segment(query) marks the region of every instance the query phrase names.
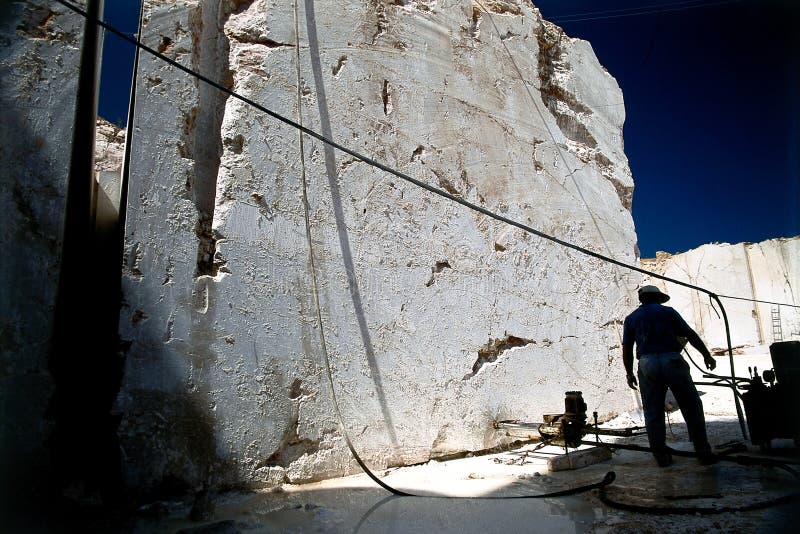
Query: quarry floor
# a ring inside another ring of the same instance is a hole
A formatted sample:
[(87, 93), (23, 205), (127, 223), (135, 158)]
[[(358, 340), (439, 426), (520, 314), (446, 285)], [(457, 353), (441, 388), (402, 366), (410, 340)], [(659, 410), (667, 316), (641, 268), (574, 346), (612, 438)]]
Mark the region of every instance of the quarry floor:
[[(305, 485), (285, 485), (277, 491), (213, 495), (204, 521), (190, 521), (190, 503), (159, 503), (157, 515), (152, 507), (113, 525), (106, 520), (82, 525), (92, 530), (145, 533), (328, 532), (468, 533), (475, 532), (597, 532), (775, 532), (795, 532), (800, 515), (800, 499), (753, 510), (741, 510), (800, 492), (800, 480), (775, 467), (745, 466), (725, 460), (713, 466), (700, 466), (694, 458), (676, 457), (672, 467), (659, 468), (649, 453), (617, 449), (609, 460), (574, 470), (548, 471), (547, 456), (564, 453), (560, 447), (548, 447), (532, 455), (533, 444), (499, 453), (386, 470), (375, 473), (389, 485), (408, 492), (460, 498), (395, 497), (362, 474)], [(739, 442), (749, 449), (745, 454), (800, 463), (800, 453), (791, 439), (775, 439), (767, 452), (743, 440), (730, 389), (718, 387), (698, 387), (702, 394), (710, 440), (714, 446)], [(578, 495), (541, 499), (488, 499), (479, 497), (536, 495), (599, 482), (610, 470), (617, 474), (606, 495), (616, 502), (653, 507), (684, 508), (683, 513), (641, 513), (614, 508), (602, 502), (596, 489)], [(669, 414), (668, 445), (679, 450), (692, 450), (680, 412)], [(747, 376), (747, 367), (771, 368), (770, 354), (757, 352), (735, 356), (738, 376)], [(624, 414), (607, 424), (612, 427), (643, 425), (640, 411)], [(624, 439), (626, 443), (647, 445), (645, 436)], [(718, 359), (718, 372), (727, 373), (727, 357)], [(720, 513), (707, 514), (697, 511), (713, 509)]]

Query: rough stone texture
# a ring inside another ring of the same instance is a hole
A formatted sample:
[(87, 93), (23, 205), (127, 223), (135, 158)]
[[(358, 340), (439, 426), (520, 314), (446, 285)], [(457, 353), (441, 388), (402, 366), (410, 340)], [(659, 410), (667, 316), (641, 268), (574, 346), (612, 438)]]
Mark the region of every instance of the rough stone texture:
[[(718, 294), (795, 305), (800, 301), (800, 236), (786, 239), (778, 238), (759, 243), (719, 244), (708, 244), (681, 254), (671, 255), (660, 251), (655, 259), (642, 260), (642, 267), (660, 274), (706, 288)], [(800, 314), (797, 308), (729, 299), (722, 299), (730, 325), (732, 347), (750, 346), (773, 343), (778, 329), (773, 327), (773, 310), (779, 310), (779, 331), (784, 341), (800, 339)], [(676, 309), (698, 332), (710, 349), (727, 349), (724, 322), (711, 305), (707, 295), (675, 284), (666, 284), (659, 280), (650, 280), (671, 295), (668, 305)]]
[(119, 213), (121, 172), (123, 163), (125, 147), (125, 130), (118, 127), (98, 117), (96, 130), (95, 153), (95, 161), (96, 181), (98, 185), (96, 215), (97, 226), (102, 229), (107, 228), (111, 231), (115, 231)]
[(97, 118), (95, 149), (95, 168), (98, 173), (105, 172), (110, 172), (118, 175), (121, 171), (124, 156), (125, 130), (112, 124), (103, 118)]
[(76, 84), (84, 20), (49, 1), (4, 3), (0, 17), (0, 207), (3, 224), (0, 241), (4, 256), (0, 264), (0, 433), (0, 478), (3, 482), (2, 515), (13, 513), (16, 501), (33, 496), (38, 491), (50, 467), (45, 442), (51, 430), (51, 423), (44, 415), (54, 386), (46, 364), (53, 327), (53, 317), (63, 226), (63, 213), (75, 106)]
[[(356, 448), (373, 468), (418, 462), (437, 456), (495, 446), (503, 439), (492, 430), (492, 419), (534, 419), (561, 410), (566, 390), (582, 390), (589, 407), (604, 416), (630, 408), (620, 358), (621, 321), (640, 278), (477, 214), (336, 151), (282, 123), (212, 89), (146, 54), (140, 58), (127, 226), (121, 337), (130, 344), (118, 407), (124, 415), (120, 433), (132, 488), (163, 491), (229, 484), (265, 485), (322, 478), (356, 470), (338, 429), (324, 363), (326, 350), (342, 414)], [(635, 262), (635, 235), (629, 208), (633, 183), (622, 146), (623, 98), (615, 80), (599, 65), (588, 43), (569, 38), (523, 1), (305, 1), (269, 0), (227, 1), (146, 1), (143, 37), (145, 43), (283, 115), (401, 171), (560, 238), (629, 262)], [(310, 261), (303, 196), (305, 178), (314, 269)], [(315, 273), (319, 290), (321, 327), (313, 291)]]

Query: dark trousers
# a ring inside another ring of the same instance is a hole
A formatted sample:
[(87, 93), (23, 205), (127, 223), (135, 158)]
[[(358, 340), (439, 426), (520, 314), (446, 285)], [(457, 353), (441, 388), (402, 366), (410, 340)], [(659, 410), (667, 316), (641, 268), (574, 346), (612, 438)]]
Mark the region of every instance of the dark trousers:
[(664, 407), (667, 388), (672, 391), (687, 424), (689, 435), (692, 440), (696, 452), (700, 454), (708, 453), (711, 449), (707, 437), (702, 401), (691, 378), (689, 366), (678, 353), (664, 353), (660, 354), (642, 355), (639, 360), (638, 377), (644, 412), (646, 429), (650, 445), (654, 452), (663, 452), (666, 447), (665, 411)]

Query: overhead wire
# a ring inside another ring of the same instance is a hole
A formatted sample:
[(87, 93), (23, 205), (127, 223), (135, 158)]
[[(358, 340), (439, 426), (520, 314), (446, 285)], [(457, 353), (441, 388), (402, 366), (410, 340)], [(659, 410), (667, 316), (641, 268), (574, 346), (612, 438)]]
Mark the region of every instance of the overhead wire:
[(565, 23), (612, 19), (646, 15), (676, 12), (706, 7), (711, 7), (741, 2), (741, 0), (718, 0), (714, 1), (693, 2), (689, 1), (649, 5), (627, 8), (592, 11), (559, 16), (549, 16), (548, 20), (558, 23)]
[[(396, 496), (412, 496), (412, 494), (395, 488), (389, 485), (376, 476), (359, 455), (350, 438), (339, 404), (334, 384), (327, 345), (319, 295), (319, 288), (311, 227), (305, 157), (305, 148), (303, 132), (298, 130), (301, 170), (302, 200), (311, 277), (316, 319), (319, 327), (320, 347), (323, 356), (325, 372), (331, 392), (332, 403), (342, 435), (351, 454), (363, 471), (375, 482), (380, 486)], [(301, 83), (298, 0), (293, 0), (294, 14), (297, 90), (298, 124), (302, 125), (302, 92)]]
[[(714, 298), (739, 298), (756, 302), (767, 302), (756, 299), (749, 299), (718, 294), (708, 289), (627, 263), (558, 238), (494, 212), (402, 172), (345, 146), (327, 137), (244, 96), (146, 45), (139, 40), (123, 32), (112, 25), (89, 15), (85, 11), (66, 0), (54, 0), (84, 17), (91, 22), (95, 23), (155, 57), (197, 79), (212, 86), (230, 96), (334, 148), (350, 155), (360, 161), (411, 183), (430, 192), (483, 214), (491, 218), (518, 228), (528, 233), (591, 257), (658, 279), (702, 292)], [(784, 303), (773, 303), (782, 306), (800, 308), (800, 305)]]
[(674, 8), (679, 9), (684, 6), (701, 3), (705, 3), (709, 0), (683, 0), (679, 1), (638, 5), (633, 7), (608, 8), (590, 11), (580, 11), (575, 13), (571, 13), (563, 15), (555, 15), (547, 19), (554, 19), (587, 16), (602, 15), (618, 13), (623, 13), (651, 9)]
[(718, 295), (722, 298), (745, 301), (756, 303), (767, 304), (779, 306), (783, 306), (796, 308), (800, 308), (800, 305), (797, 305), (773, 301), (769, 301), (761, 299), (724, 295)]

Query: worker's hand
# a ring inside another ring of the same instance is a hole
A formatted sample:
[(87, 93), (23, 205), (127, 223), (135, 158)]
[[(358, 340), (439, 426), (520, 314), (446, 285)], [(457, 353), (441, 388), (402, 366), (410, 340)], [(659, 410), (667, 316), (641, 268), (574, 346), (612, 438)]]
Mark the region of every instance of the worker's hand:
[(628, 374), (627, 376), (627, 380), (628, 386), (632, 389), (637, 390), (637, 385), (638, 383), (636, 377), (632, 374)]
[(707, 368), (708, 369), (713, 371), (716, 366), (716, 362), (715, 360), (712, 356), (708, 355), (704, 357), (704, 362)]

